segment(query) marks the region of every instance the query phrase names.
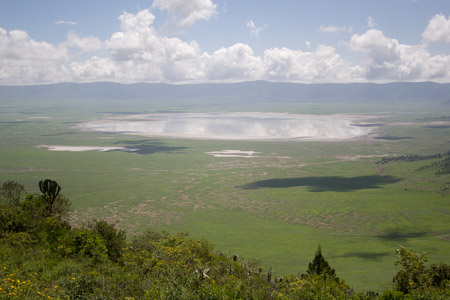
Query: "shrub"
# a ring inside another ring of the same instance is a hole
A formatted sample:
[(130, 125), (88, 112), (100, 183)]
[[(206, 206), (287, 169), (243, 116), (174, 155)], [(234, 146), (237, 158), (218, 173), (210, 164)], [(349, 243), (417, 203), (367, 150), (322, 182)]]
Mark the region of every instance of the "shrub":
[(404, 299), (404, 293), (400, 291), (389, 290), (385, 290), (381, 296), (381, 300), (400, 300)]
[(95, 234), (99, 236), (103, 241), (107, 249), (108, 257), (113, 261), (117, 262), (120, 257), (121, 257), (122, 253), (122, 249), (126, 247), (126, 235), (124, 231), (115, 229), (113, 224), (109, 224), (105, 221), (99, 220), (94, 220), (89, 226)]
[(425, 265), (428, 259), (425, 253), (416, 253), (408, 250), (401, 246), (396, 249), (398, 260), (394, 263), (396, 266), (400, 264), (402, 265), (403, 269), (398, 272), (393, 279), (394, 287), (395, 289), (404, 293), (408, 293), (411, 289), (424, 288), (430, 286), (431, 282), (431, 278), (430, 278)]
[(98, 236), (94, 234), (91, 230), (87, 229), (81, 229), (77, 230), (74, 236), (74, 253), (83, 256), (87, 257), (92, 258), (94, 262), (99, 262), (104, 261), (107, 257), (107, 249), (102, 239)]
[(22, 196), (22, 195), (25, 191), (25, 189), (23, 185), (19, 183), (12, 181), (8, 181), (4, 183), (3, 184), (0, 190), (0, 202), (10, 205), (18, 205)]
[(432, 264), (429, 269), (429, 274), (431, 278), (432, 284), (435, 287), (440, 287), (445, 288), (448, 283), (449, 283), (450, 279), (450, 266), (449, 266), (442, 263), (438, 265)]

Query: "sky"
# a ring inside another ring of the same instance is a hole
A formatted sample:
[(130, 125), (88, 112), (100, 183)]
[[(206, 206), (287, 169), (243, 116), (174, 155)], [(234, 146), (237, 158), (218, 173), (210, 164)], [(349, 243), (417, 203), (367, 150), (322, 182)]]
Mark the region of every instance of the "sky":
[(175, 84), (264, 80), (276, 82), (327, 83), (370, 82), (378, 83), (431, 81), (442, 83), (450, 83), (450, 0), (152, 0), (0, 0), (0, 85), (25, 85), (67, 82), (117, 82), (121, 83), (158, 82)]

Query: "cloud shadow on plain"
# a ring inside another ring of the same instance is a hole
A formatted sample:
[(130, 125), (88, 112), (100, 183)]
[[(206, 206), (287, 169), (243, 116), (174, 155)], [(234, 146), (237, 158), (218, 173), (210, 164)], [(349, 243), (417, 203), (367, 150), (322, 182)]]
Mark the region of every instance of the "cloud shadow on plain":
[(124, 145), (125, 150), (119, 150), (121, 151), (125, 151), (129, 153), (135, 153), (143, 155), (148, 155), (153, 154), (159, 152), (173, 153), (174, 152), (176, 153), (189, 148), (190, 147), (178, 147), (168, 146), (164, 143), (160, 141), (150, 140), (140, 140), (136, 141), (118, 141), (117, 144)]
[(414, 238), (419, 238), (424, 236), (428, 234), (427, 232), (416, 232), (396, 231), (391, 231), (377, 236), (378, 238), (389, 241), (405, 242), (406, 240)]
[(239, 186), (237, 188), (246, 189), (275, 188), (306, 187), (309, 187), (309, 191), (314, 192), (325, 192), (329, 191), (346, 192), (350, 192), (363, 189), (372, 189), (379, 188), (383, 185), (399, 182), (401, 179), (391, 176), (366, 175), (366, 176), (349, 177), (349, 178), (337, 176), (309, 177), (287, 178), (280, 178), (258, 181)]
[(335, 257), (351, 258), (353, 257), (360, 258), (366, 260), (370, 260), (377, 261), (386, 256), (392, 255), (392, 253), (386, 252), (348, 252), (344, 254)]

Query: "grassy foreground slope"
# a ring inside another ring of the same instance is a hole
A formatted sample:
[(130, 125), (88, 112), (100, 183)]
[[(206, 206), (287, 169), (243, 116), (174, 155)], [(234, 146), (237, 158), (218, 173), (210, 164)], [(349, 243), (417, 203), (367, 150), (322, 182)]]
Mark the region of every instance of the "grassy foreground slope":
[(1, 187), (0, 220), (0, 254), (2, 258), (0, 272), (0, 299), (206, 299), (409, 299), (447, 299), (450, 295), (450, 266), (443, 264), (426, 266), (426, 255), (408, 251), (402, 247), (397, 248), (398, 263), (402, 267), (394, 278), (392, 288), (379, 292), (357, 293), (346, 284), (324, 257), (320, 246), (305, 272), (300, 275), (276, 276), (271, 268), (266, 270), (255, 261), (247, 261), (237, 256), (214, 251), (209, 241), (193, 239), (186, 234), (170, 234), (149, 230), (127, 242), (125, 233), (104, 221), (93, 220), (80, 228), (72, 228), (66, 220), (70, 202), (60, 193), (61, 189), (56, 181), (48, 179), (38, 182), (41, 194), (27, 195), (24, 201), (20, 199), (24, 189), (20, 183), (8, 182)]

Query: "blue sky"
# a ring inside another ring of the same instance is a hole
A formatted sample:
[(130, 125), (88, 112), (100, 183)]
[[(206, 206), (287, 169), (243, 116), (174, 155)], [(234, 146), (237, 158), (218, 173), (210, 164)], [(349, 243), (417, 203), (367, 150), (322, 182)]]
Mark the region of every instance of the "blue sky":
[(322, 82), (368, 82), (423, 81), (450, 82), (450, 0), (258, 0), (159, 0), (149, 1), (131, 0), (125, 1), (47, 0), (35, 1), (13, 0), (0, 0), (0, 84), (41, 84), (59, 82), (79, 82), (110, 81), (126, 83), (139, 82), (193, 83), (208, 82), (231, 82), (251, 80), (262, 80), (313, 83)]

